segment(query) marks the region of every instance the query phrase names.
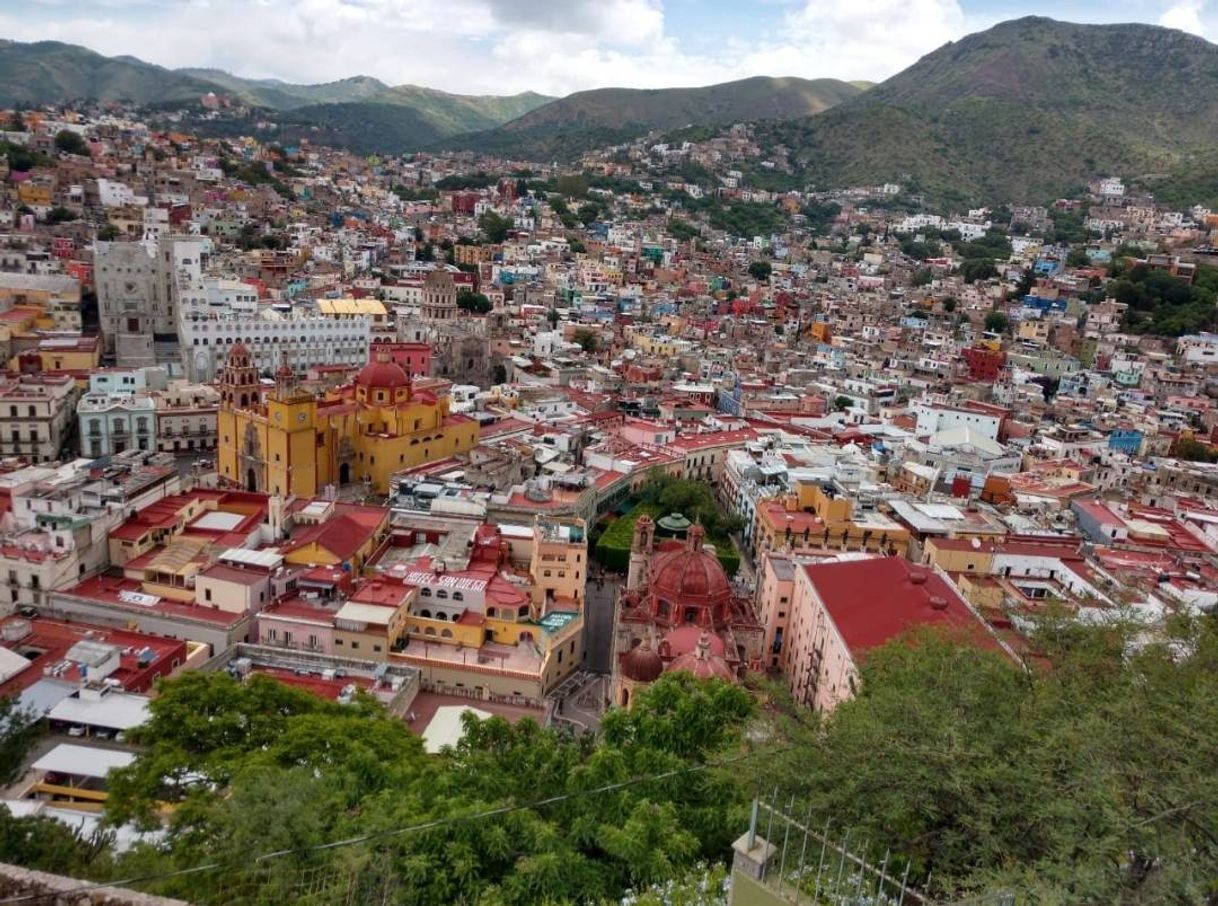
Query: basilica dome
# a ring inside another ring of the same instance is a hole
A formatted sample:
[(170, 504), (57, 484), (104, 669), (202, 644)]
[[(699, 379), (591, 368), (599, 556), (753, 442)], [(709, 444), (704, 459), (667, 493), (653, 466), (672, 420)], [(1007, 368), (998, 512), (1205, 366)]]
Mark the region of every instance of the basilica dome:
[(662, 550), (653, 557), (648, 574), (648, 586), (651, 593), (657, 598), (671, 602), (675, 605), (697, 605), (708, 606), (725, 604), (731, 599), (732, 591), (726, 572), (716, 556), (702, 546), (704, 530), (699, 524), (690, 528), (686, 544), (676, 549)]
[(355, 378), (356, 385), (360, 387), (383, 389), (394, 389), (409, 386), (410, 379), (405, 370), (395, 363), (388, 361), (376, 361), (368, 364), (363, 367)]

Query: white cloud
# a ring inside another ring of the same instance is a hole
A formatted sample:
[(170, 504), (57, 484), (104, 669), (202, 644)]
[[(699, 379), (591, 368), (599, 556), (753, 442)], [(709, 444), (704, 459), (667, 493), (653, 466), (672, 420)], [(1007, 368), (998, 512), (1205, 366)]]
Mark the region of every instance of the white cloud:
[[(0, 2), (0, 35), (18, 40), (56, 39), (82, 44), (107, 55), (130, 54), (168, 67), (214, 66), (248, 77), (274, 77), (297, 82), (331, 81), (357, 74), (371, 75), (391, 84), (414, 83), (457, 92), (502, 94), (533, 90), (556, 95), (593, 87), (660, 87), (702, 85), (757, 75), (883, 79), (947, 42), (993, 23), (967, 15), (958, 0), (739, 0), (734, 9), (707, 10), (710, 40), (698, 30), (675, 36), (662, 5), (677, 0), (40, 0), (16, 5)], [(1211, 22), (1204, 0), (1166, 0), (1161, 23), (1201, 34)], [(724, 40), (717, 36), (739, 24), (737, 35)]]
[(1167, 8), (1159, 18), (1159, 24), (1166, 27), (1182, 30), (1198, 36), (1207, 37), (1209, 31), (1203, 19), (1205, 8), (1204, 0), (1180, 0)]
[(874, 0), (853, 3), (840, 0), (806, 0), (801, 7), (787, 14), (785, 35), (779, 46), (755, 53), (744, 61), (744, 68), (760, 69), (763, 65), (770, 75), (830, 76), (845, 79), (880, 79), (896, 73), (945, 43), (960, 38), (972, 29), (957, 0)]

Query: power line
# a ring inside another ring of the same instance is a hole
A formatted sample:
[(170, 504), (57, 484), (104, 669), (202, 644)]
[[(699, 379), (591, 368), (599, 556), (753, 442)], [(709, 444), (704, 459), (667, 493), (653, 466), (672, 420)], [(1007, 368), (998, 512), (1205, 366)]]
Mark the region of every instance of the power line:
[[(503, 806), (471, 814), (447, 816), (416, 824), (351, 837), (327, 843), (267, 852), (253, 858), (253, 864), (262, 864), (290, 855), (331, 850), (438, 828), (457, 823), (494, 817), (522, 810), (541, 808), (565, 801), (612, 792), (650, 781), (662, 780), (734, 764), (762, 755), (777, 754), (792, 747), (784, 746), (778, 748), (749, 752), (716, 761), (706, 762), (654, 774), (642, 775), (590, 789), (561, 794), (527, 802)], [(247, 863), (231, 862), (227, 864), (215, 862), (172, 871), (132, 877), (120, 880), (85, 884), (72, 888), (0, 899), (0, 905), (36, 902), (40, 900), (74, 895), (96, 890), (127, 887), (131, 885), (220, 870), (247, 867)]]

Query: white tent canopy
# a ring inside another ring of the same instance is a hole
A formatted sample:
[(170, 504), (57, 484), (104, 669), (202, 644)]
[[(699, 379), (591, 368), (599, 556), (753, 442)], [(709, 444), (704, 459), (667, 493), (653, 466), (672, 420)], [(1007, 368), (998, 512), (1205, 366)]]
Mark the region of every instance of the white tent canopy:
[(423, 733), (424, 748), (428, 753), (435, 754), (446, 746), (455, 746), (460, 740), (464, 732), (462, 721), (462, 715), (467, 712), (482, 720), (492, 717), (491, 713), (465, 705), (439, 706)]

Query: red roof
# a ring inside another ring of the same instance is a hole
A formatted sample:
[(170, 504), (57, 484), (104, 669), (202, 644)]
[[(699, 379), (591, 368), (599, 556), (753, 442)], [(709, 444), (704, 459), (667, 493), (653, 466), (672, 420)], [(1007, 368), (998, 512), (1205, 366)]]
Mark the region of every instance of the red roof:
[(804, 569), (816, 592), (849, 649), (858, 652), (878, 647), (916, 627), (930, 626), (959, 631), (987, 645), (995, 644), (987, 628), (962, 599), (954, 586), (932, 570), (912, 564), (900, 556), (808, 565)]
[(375, 530), (362, 525), (349, 515), (343, 514), (334, 516), (323, 523), (308, 527), (294, 535), (285, 550), (292, 551), (314, 542), (341, 560), (346, 560), (352, 557), (369, 538)]

